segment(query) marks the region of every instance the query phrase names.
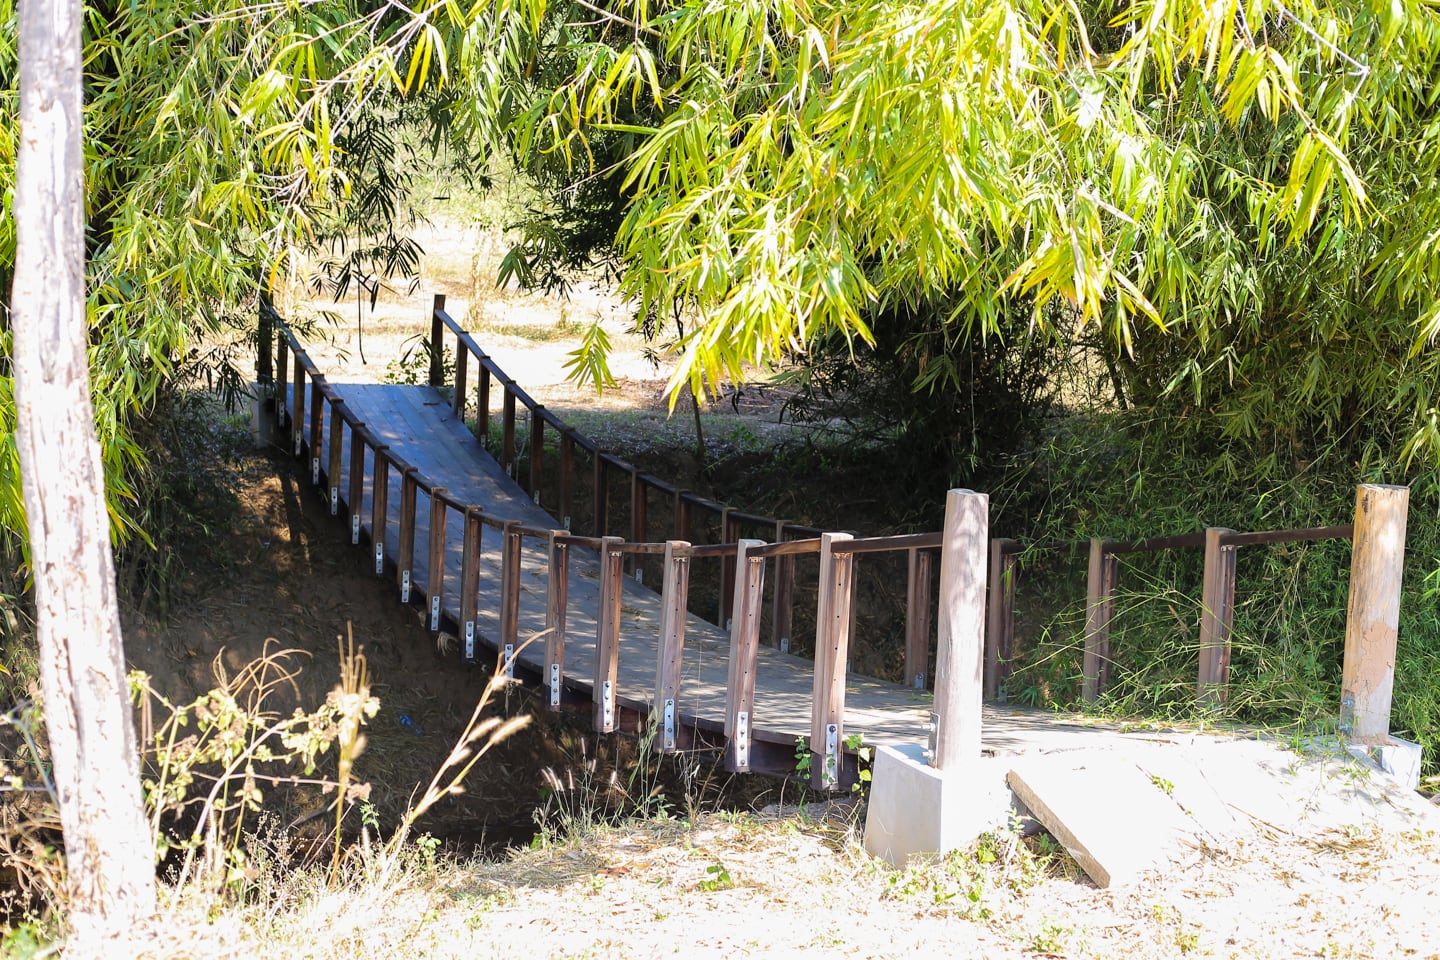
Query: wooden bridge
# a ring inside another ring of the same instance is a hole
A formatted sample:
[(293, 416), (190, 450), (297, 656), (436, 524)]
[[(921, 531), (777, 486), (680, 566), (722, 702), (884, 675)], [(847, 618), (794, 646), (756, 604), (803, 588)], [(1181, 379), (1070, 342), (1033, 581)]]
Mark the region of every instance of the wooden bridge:
[[(743, 513), (647, 475), (564, 424), (511, 379), (445, 311), (444, 297), (435, 297), (428, 385), (331, 384), (283, 323), (274, 358), (262, 356), (262, 376), (273, 361), (276, 423), (337, 516), (348, 517), (351, 543), (369, 548), (377, 576), (393, 580), (400, 602), (418, 607), (432, 632), (452, 634), (464, 663), (487, 663), (547, 690), (550, 709), (589, 709), (596, 731), (653, 732), (658, 750), (723, 749), (729, 770), (793, 774), (808, 767), (814, 785), (835, 790), (855, 781), (856, 747), (927, 743), (932, 762), (1093, 737), (1094, 728), (1043, 714), (981, 705), (997, 689), (1012, 654), (1016, 542), (990, 539), (985, 495), (951, 490), (943, 532), (864, 539)], [(1252, 533), (1218, 530), (1135, 543), (1092, 541), (1084, 666), (1085, 697), (1099, 696), (1110, 673), (1108, 627), (1114, 600), (1117, 555), (1129, 551), (1204, 546), (1206, 559), (1197, 695), (1223, 701), (1227, 677), (1236, 549), (1246, 543), (1353, 536), (1350, 527)], [(904, 685), (848, 673), (856, 558), (888, 551), (907, 558)], [(797, 561), (819, 564), (813, 660), (790, 653)], [(714, 623), (692, 613), (691, 570), (708, 562), (721, 567)], [(1379, 684), (1359, 665), (1352, 671), (1347, 641), (1346, 676), (1349, 715), (1374, 728), (1377, 705), (1363, 690), (1358, 708), (1351, 692)], [(628, 537), (617, 536), (611, 510), (617, 479), (627, 488)], [(498, 437), (492, 438), (492, 393), (501, 392)], [(444, 343), (454, 337), (454, 375), (446, 371)], [(669, 537), (656, 539), (655, 515), (666, 515)], [(588, 522), (586, 535), (571, 530), (580, 517)], [(715, 542), (695, 542), (713, 528)]]

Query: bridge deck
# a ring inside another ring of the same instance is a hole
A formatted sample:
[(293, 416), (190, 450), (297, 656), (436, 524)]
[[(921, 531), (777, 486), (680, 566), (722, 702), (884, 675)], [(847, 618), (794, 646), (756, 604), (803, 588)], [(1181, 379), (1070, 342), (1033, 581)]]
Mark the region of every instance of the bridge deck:
[[(533, 502), (486, 451), (435, 388), (427, 386), (330, 383), (348, 410), (397, 455), (448, 491), (450, 496), (483, 509), (488, 515), (540, 528), (559, 529), (559, 522)], [(787, 746), (810, 733), (814, 662), (762, 645), (759, 656), (752, 736), (758, 741)], [(924, 742), (933, 695), (897, 684), (851, 674), (846, 679), (844, 730), (872, 745)], [(683, 677), (677, 711), (681, 722), (703, 731), (720, 731), (723, 725), (730, 644), (728, 633), (692, 614), (687, 621)], [(656, 592), (626, 577), (623, 600), (617, 701), (641, 714), (648, 712), (655, 684), (659, 640), (660, 598)], [(567, 688), (588, 701), (592, 693), (599, 598), (599, 561), (595, 552), (572, 547), (564, 680)], [(986, 706), (984, 721), (984, 749), (998, 754), (1090, 744), (1117, 734), (1097, 725), (1035, 711)], [(519, 642), (545, 629), (549, 574), (545, 545), (527, 538), (522, 563)], [(482, 641), (493, 653), (499, 633), (500, 535), (493, 529), (484, 530), (478, 622)], [(451, 623), (459, 622), (463, 517), (447, 509), (447, 552), (441, 590), (443, 612)], [(429, 496), (422, 488), (417, 495), (413, 573), (417, 589), (428, 593)], [(386, 552), (392, 559), (399, 553), (400, 472), (390, 466)], [(361, 529), (368, 540), (373, 497), (368, 452), (362, 503), (343, 506), (362, 518)], [(521, 670), (536, 677), (541, 673), (544, 645), (532, 642), (516, 659)], [(342, 502), (349, 488), (350, 431), (345, 430), (339, 489)], [(292, 387), (285, 396), (288, 410), (294, 411)]]

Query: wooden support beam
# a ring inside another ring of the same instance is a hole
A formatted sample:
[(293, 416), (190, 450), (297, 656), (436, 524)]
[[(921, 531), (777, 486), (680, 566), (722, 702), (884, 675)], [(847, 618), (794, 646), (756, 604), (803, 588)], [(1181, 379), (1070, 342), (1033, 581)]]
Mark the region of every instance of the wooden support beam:
[(853, 584), (853, 553), (834, 553), (833, 543), (853, 538), (847, 533), (823, 533), (821, 539), (819, 593), (817, 608), (810, 748), (812, 756), (812, 783), (816, 788), (828, 790), (838, 786), (839, 753), (842, 746), (846, 672)]
[(1200, 627), (1200, 644), (1197, 689), (1197, 700), (1201, 708), (1211, 710), (1220, 708), (1227, 699), (1233, 617), (1237, 547), (1222, 545), (1220, 537), (1234, 531), (1224, 528), (1206, 528)]
[(624, 541), (619, 537), (605, 537), (600, 550), (600, 608), (597, 618), (596, 657), (592, 691), (594, 728), (597, 732), (608, 733), (616, 730), (619, 635), (623, 588), (623, 555), (613, 548)]
[(1008, 662), (1013, 654), (1013, 607), (1015, 587), (1015, 571), (1014, 558), (1011, 550), (1016, 541), (998, 538), (991, 541), (989, 554), (987, 616), (985, 643), (985, 698), (992, 700), (998, 699), (1001, 680), (1007, 673)]
[(489, 368), (484, 362), (486, 358), (481, 356), (479, 366), (479, 382), (477, 400), (477, 415), (476, 434), (481, 444), (483, 449), (490, 450), (490, 408), (491, 374)]
[(330, 422), (328, 440), (328, 461), (326, 469), (326, 479), (328, 490), (329, 511), (331, 516), (338, 516), (340, 501), (340, 483), (342, 467), (343, 445), (343, 422), (342, 413), (343, 401), (333, 400), (330, 407)]
[(350, 428), (350, 461), (346, 510), (351, 522), (351, 544), (357, 546), (360, 542), (361, 526), (363, 514), (363, 498), (365, 475), (364, 466), (366, 446), (362, 438), (363, 423), (357, 423)]
[(415, 476), (415, 468), (409, 467), (402, 473), (399, 527), (399, 540), (397, 564), (397, 578), (400, 585), (401, 599), (402, 604), (409, 604), (412, 596), (416, 521), (417, 487)]
[[(645, 485), (638, 468), (632, 467), (630, 471), (630, 484), (631, 542), (640, 543), (646, 542), (647, 530), (647, 498)], [(633, 554), (631, 558), (631, 574), (643, 582), (645, 555)]]
[(529, 468), (529, 492), (534, 503), (541, 505), (544, 473), (545, 429), (544, 406), (538, 404), (531, 410), (529, 446), (530, 451)]
[(311, 455), (311, 473), (312, 485), (318, 486), (320, 482), (321, 462), (321, 446), (323, 438), (323, 394), (320, 377), (311, 377), (309, 450)]
[(374, 449), (371, 510), (371, 542), (373, 550), (375, 574), (383, 577), (388, 526), (388, 505), (390, 465), (387, 445), (380, 445)]
[(276, 426), (278, 431), (283, 431), (290, 422), (288, 409), (289, 397), (288, 379), (289, 349), (288, 337), (282, 334), (277, 342), (276, 385), (275, 395), (276, 401)]
[(690, 557), (676, 554), (690, 545), (686, 541), (667, 541), (663, 560), (660, 626), (655, 694), (652, 715), (658, 725), (657, 738), (662, 752), (672, 752), (678, 748), (679, 694), (682, 675), (687, 615)]
[(725, 754), (726, 769), (732, 772), (749, 772), (754, 723), (754, 707), (760, 624), (763, 598), (765, 564), (763, 558), (750, 558), (747, 553), (765, 544), (762, 540), (742, 539), (738, 541), (738, 570), (735, 580), (730, 645), (729, 672), (726, 695), (725, 732), (727, 739)]
[(569, 544), (556, 540), (565, 531), (553, 531), (549, 539), (549, 558), (545, 656), (545, 674), (543, 681), (548, 689), (548, 705), (550, 710), (557, 711), (561, 708), (561, 687), (563, 683), (568, 599)]
[(592, 492), (594, 537), (603, 537), (607, 536), (608, 520), (608, 464), (604, 458), (603, 452), (598, 449), (592, 452)]
[(940, 770), (980, 757), (983, 681), (985, 605), (988, 550), (988, 495), (963, 489), (951, 489), (947, 494), (941, 553), (937, 629), (937, 656), (931, 764)]
[[(772, 624), (773, 628), (772, 641), (774, 646), (784, 652), (789, 651), (793, 635), (793, 611), (795, 576), (795, 556), (783, 555), (776, 558)], [(774, 537), (777, 543), (787, 540), (787, 521), (776, 522)]]
[(691, 542), (690, 529), (690, 504), (687, 498), (688, 491), (677, 489), (674, 498), (673, 514), (674, 518), (674, 539)]
[(498, 647), (501, 660), (501, 671), (513, 677), (513, 656), (518, 647), (518, 628), (520, 597), (523, 538), (518, 521), (507, 521), (504, 526), (502, 536), (501, 569), (501, 597)]
[(1118, 557), (1108, 551), (1106, 541), (1100, 538), (1092, 538), (1088, 562), (1086, 620), (1082, 669), (1082, 700), (1087, 703), (1095, 702), (1104, 691), (1108, 682), (1111, 661), (1110, 644), (1110, 626), (1114, 608), (1114, 596), (1118, 575)]
[(573, 514), (572, 503), (572, 484), (574, 465), (574, 451), (575, 443), (572, 432), (568, 429), (561, 433), (560, 444), (559, 483), (560, 513), (563, 527), (568, 532), (572, 527), (571, 518)]
[(429, 344), (429, 367), (428, 382), (430, 386), (438, 388), (444, 383), (443, 368), (443, 344), (444, 326), (439, 313), (444, 309), (446, 300), (445, 295), (435, 294), (432, 307), (431, 328)]
[(445, 487), (434, 487), (430, 493), (428, 560), (428, 571), (426, 587), (428, 606), (428, 628), (432, 633), (440, 631), (443, 600), (444, 567), (446, 552), (446, 505), (443, 498)]
[(467, 410), (468, 363), (470, 354), (469, 350), (457, 337), (455, 369), (452, 400), (452, 409), (460, 422), (464, 423)]
[(518, 481), (516, 462), (516, 398), (511, 388), (514, 381), (506, 380), (503, 386), (502, 421), (502, 448), (501, 465), (509, 476)]
[(908, 567), (905, 636), (905, 681), (918, 690), (926, 689), (929, 670), (928, 664), (931, 635), (932, 577), (932, 555), (930, 551), (911, 548), (908, 552)]
[(1339, 730), (1350, 741), (1377, 744), (1388, 743), (1396, 657), (1400, 601), (1408, 514), (1409, 487), (1372, 484), (1357, 485), (1350, 588), (1342, 676), (1342, 695)]
[(479, 637), (478, 624), (478, 601), (479, 577), (483, 546), (483, 524), (480, 510), (471, 506), (465, 513), (460, 592), (460, 626), (461, 656), (464, 663), (473, 664), (478, 662), (477, 650)]
[[(733, 614), (733, 605), (738, 556), (734, 557), (719, 557), (721, 581), (718, 603), (718, 615), (716, 624), (728, 631)], [(720, 536), (719, 543), (726, 544), (739, 542), (738, 525), (733, 523), (731, 517), (734, 508), (725, 505), (721, 513)]]
[(306, 374), (301, 355), (298, 351), (294, 358), (293, 417), (291, 423), (293, 446), (293, 455), (298, 458), (303, 456), (305, 449), (305, 380)]

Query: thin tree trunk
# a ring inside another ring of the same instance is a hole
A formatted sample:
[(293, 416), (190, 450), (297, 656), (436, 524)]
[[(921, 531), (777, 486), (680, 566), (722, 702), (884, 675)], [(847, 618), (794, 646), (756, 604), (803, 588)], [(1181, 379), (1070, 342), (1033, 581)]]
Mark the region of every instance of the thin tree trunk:
[(16, 426), (34, 579), (42, 688), (68, 867), (70, 956), (87, 957), (113, 952), (105, 944), (127, 935), (155, 910), (154, 859), (141, 796), (136, 738), (128, 695), (100, 455), (88, 383), (84, 256), (80, 0), (22, 0), (19, 13), (20, 125), (14, 210), (18, 241), (12, 301)]

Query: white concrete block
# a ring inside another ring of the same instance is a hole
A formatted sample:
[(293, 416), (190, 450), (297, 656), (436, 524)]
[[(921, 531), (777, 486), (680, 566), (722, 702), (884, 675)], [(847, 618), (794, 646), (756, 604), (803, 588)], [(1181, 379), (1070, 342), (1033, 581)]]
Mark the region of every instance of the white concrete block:
[(976, 758), (952, 769), (938, 770), (926, 764), (921, 745), (879, 746), (873, 766), (865, 833), (866, 851), (900, 868), (912, 854), (941, 854), (967, 845), (981, 834), (1007, 826), (1014, 808), (1012, 793), (1005, 781), (1010, 760), (998, 758)]
[(1389, 744), (1371, 745), (1350, 742), (1346, 744), (1347, 752), (1376, 769), (1401, 788), (1414, 791), (1419, 785), (1422, 760), (1422, 747), (1418, 744), (1391, 737)]

